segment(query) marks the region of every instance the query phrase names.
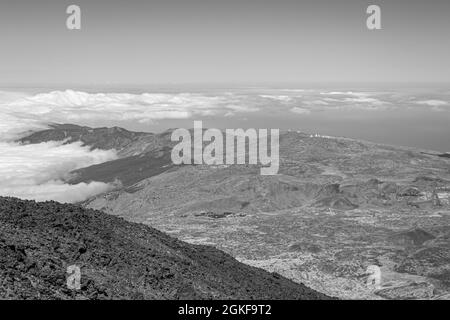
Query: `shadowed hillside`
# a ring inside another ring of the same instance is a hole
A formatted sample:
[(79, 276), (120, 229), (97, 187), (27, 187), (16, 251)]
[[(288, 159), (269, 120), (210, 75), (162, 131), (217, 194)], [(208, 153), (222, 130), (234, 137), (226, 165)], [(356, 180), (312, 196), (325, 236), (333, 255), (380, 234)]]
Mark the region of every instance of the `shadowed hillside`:
[(96, 148), (105, 150), (110, 149), (115, 149), (119, 151), (131, 143), (142, 137), (151, 136), (154, 134), (138, 132), (132, 132), (119, 127), (107, 128), (92, 128), (84, 126), (80, 126), (71, 124), (51, 124), (49, 129), (36, 132), (26, 137), (19, 140), (24, 143), (39, 143), (51, 141), (66, 141), (66, 143), (70, 143), (80, 141), (94, 149)]

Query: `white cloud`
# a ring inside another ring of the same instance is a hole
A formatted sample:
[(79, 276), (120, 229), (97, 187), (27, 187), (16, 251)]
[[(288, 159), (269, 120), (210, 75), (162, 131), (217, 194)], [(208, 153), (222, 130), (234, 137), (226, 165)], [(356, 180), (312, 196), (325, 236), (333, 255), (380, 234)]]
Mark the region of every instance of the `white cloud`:
[(430, 100), (416, 101), (415, 103), (417, 104), (429, 106), (433, 107), (437, 107), (446, 106), (450, 104), (446, 101), (440, 100), (434, 100), (432, 99)]
[(332, 91), (330, 92), (322, 92), (319, 94), (324, 95), (356, 95), (358, 94), (351, 91), (344, 92), (338, 91)]
[(15, 186), (10, 186), (0, 187), (0, 191), (1, 195), (6, 195), (26, 199), (41, 201), (53, 200), (65, 203), (72, 203), (86, 200), (90, 197), (109, 191), (113, 189), (113, 185), (100, 182), (81, 183), (74, 185), (70, 185), (58, 180), (54, 181), (50, 181), (39, 185)]
[(227, 105), (227, 109), (236, 112), (255, 112), (261, 110), (257, 107), (253, 106), (246, 106), (234, 104), (229, 104), (231, 105)]
[(299, 114), (310, 114), (311, 112), (310, 110), (303, 108), (298, 107), (294, 107), (290, 109), (291, 112)]
[[(260, 95), (261, 99), (262, 98), (270, 99), (283, 102), (289, 102), (293, 100), (293, 97), (285, 95)], [(295, 97), (299, 97), (301, 96), (297, 96)]]
[(67, 202), (80, 201), (96, 194), (108, 190), (113, 186), (99, 182), (87, 184), (67, 185), (63, 181), (70, 171), (80, 168), (116, 159), (118, 155), (112, 150), (108, 151), (100, 150), (91, 150), (86, 146), (82, 146), (80, 142), (65, 144), (61, 142), (51, 142), (23, 145), (18, 143), (0, 142), (0, 185), (0, 196), (12, 196), (29, 199), (40, 200), (57, 200)]
[(390, 103), (383, 101), (382, 101), (378, 99), (369, 97), (365, 97), (361, 96), (362, 97), (352, 98), (346, 98), (345, 97), (344, 102), (352, 104), (351, 105), (351, 106), (363, 109), (380, 109)]
[[(0, 98), (0, 133), (11, 136), (17, 135), (26, 123), (27, 129), (41, 129), (48, 122), (83, 124), (95, 122), (107, 122), (134, 121), (140, 123), (150, 123), (155, 120), (168, 119), (187, 119), (205, 116), (231, 116), (238, 113), (261, 112), (272, 112), (275, 103), (280, 103), (276, 106), (279, 111), (299, 112), (304, 114), (321, 110), (350, 109), (374, 110), (386, 107), (389, 103), (379, 99), (376, 93), (345, 91), (318, 92), (311, 90), (283, 90), (271, 90), (271, 94), (265, 94), (250, 92), (228, 92), (216, 94), (188, 93), (144, 93), (140, 94), (118, 93), (89, 93), (70, 90), (36, 94), (27, 96), (23, 94), (5, 94), (5, 99)], [(297, 104), (301, 104), (302, 108), (298, 109)], [(297, 91), (303, 94), (298, 96)]]
[(326, 106), (330, 104), (324, 99), (322, 100), (318, 100), (304, 101), (303, 104), (314, 106)]
[(320, 101), (329, 102), (330, 106), (330, 109), (339, 109), (352, 110), (356, 109), (363, 110), (383, 110), (389, 107), (393, 107), (391, 103), (380, 99), (380, 93), (372, 92), (364, 92), (342, 91), (333, 91), (329, 92), (321, 92), (320, 95), (330, 96), (322, 99)]
[(342, 96), (349, 96), (360, 97), (364, 97), (374, 95), (377, 93), (362, 92), (346, 91), (332, 91), (330, 92), (321, 92), (320, 95)]
[(280, 89), (280, 91), (285, 92), (312, 92), (315, 90), (307, 89), (309, 90), (305, 89)]
[(24, 97), (12, 102), (4, 103), (0, 106), (1, 110), (11, 114), (26, 115), (31, 119), (41, 119), (48, 122), (77, 122), (88, 120), (106, 120), (119, 121), (132, 120), (142, 122), (164, 119), (183, 119), (200, 116), (220, 115), (230, 111), (235, 112), (254, 112), (257, 108), (241, 105), (231, 96), (212, 96), (193, 93), (180, 93), (176, 94), (154, 93), (133, 94), (123, 93), (90, 93), (68, 90), (64, 91), (56, 91)]

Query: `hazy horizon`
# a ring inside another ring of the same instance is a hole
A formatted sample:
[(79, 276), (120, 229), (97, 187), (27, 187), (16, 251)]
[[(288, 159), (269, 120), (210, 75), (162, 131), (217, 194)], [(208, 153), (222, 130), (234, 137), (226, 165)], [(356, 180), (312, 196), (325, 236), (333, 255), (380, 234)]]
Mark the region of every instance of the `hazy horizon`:
[(125, 88), (121, 90), (101, 90), (94, 88), (87, 90), (60, 90), (56, 88), (13, 90), (0, 90), (0, 106), (3, 116), (3, 134), (19, 133), (34, 128), (42, 128), (47, 123), (69, 123), (94, 127), (109, 126), (119, 126), (134, 131), (158, 132), (177, 127), (191, 128), (194, 120), (202, 120), (205, 126), (219, 128), (278, 128), (282, 130), (297, 130), (325, 135), (346, 137), (382, 143), (443, 152), (450, 152), (450, 143), (446, 137), (450, 136), (450, 87), (409, 88), (405, 87), (387, 89), (355, 87), (291, 87), (287, 88), (253, 87), (216, 88), (192, 87), (168, 86), (156, 88)]

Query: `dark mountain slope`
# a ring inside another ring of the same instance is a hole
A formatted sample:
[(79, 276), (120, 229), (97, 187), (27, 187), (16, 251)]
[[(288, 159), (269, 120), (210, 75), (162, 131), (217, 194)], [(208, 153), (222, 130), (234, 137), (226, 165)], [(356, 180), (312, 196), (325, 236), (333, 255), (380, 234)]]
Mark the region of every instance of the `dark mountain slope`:
[(106, 128), (108, 127), (94, 128), (69, 124), (51, 124), (49, 129), (36, 132), (18, 140), (18, 142), (29, 144), (36, 144), (51, 141), (65, 141), (65, 143), (71, 143), (79, 141), (93, 149), (98, 149), (107, 150), (114, 149), (117, 151), (120, 158), (148, 153), (153, 151), (157, 151), (165, 147), (175, 145), (170, 140), (170, 131), (166, 131), (158, 134), (143, 132), (134, 132), (118, 127)]
[(138, 155), (131, 156), (91, 166), (73, 171), (71, 178), (67, 181), (73, 184), (84, 182), (99, 181), (109, 183), (119, 180), (122, 186), (127, 187), (143, 180), (159, 174), (173, 168), (174, 166), (171, 160), (171, 151), (168, 147), (163, 149), (153, 151)]
[(136, 141), (140, 138), (154, 135), (150, 133), (138, 132), (132, 132), (119, 127), (105, 128), (92, 128), (85, 126), (81, 126), (70, 124), (52, 124), (49, 129), (36, 132), (19, 140), (20, 142), (33, 144), (51, 141), (61, 141), (65, 140), (69, 143), (80, 141), (94, 149), (105, 149), (103, 150), (114, 149), (120, 151), (128, 145)]
[[(212, 247), (192, 245), (177, 240), (148, 226), (129, 222), (102, 212), (54, 202), (38, 202), (0, 197), (0, 298), (15, 299), (59, 299), (82, 298), (167, 299), (192, 298), (199, 299), (219, 298), (224, 299), (322, 299), (327, 297), (308, 288), (275, 274), (239, 263), (230, 256)], [(74, 264), (81, 267), (81, 290), (71, 290), (66, 287), (66, 266)]]

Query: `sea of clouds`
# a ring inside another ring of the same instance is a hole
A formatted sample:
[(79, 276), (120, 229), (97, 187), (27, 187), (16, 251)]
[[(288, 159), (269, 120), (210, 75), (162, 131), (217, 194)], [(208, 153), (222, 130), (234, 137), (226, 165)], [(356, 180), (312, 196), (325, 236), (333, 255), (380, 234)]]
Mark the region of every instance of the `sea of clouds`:
[(400, 93), (393, 91), (338, 91), (291, 89), (269, 89), (265, 88), (211, 93), (144, 93), (140, 94), (118, 93), (89, 93), (71, 90), (32, 94), (22, 92), (0, 91), (0, 195), (39, 200), (55, 200), (63, 202), (77, 202), (110, 190), (114, 186), (100, 182), (82, 183), (74, 185), (66, 184), (64, 180), (72, 170), (116, 159), (117, 155), (115, 150), (92, 150), (79, 142), (68, 144), (60, 142), (50, 142), (26, 145), (16, 142), (18, 138), (25, 136), (31, 132), (48, 128), (49, 123), (70, 123), (82, 125), (96, 120), (113, 123), (125, 121), (150, 124), (155, 121), (170, 119), (195, 119), (206, 116), (215, 117), (232, 117), (247, 114), (270, 114), (275, 112), (289, 114), (293, 117), (307, 117), (312, 114), (329, 110), (363, 110), (367, 112), (400, 108), (426, 108), (433, 112), (450, 111), (450, 93), (432, 96), (423, 94)]
[(25, 145), (11, 142), (0, 142), (0, 174), (2, 178), (0, 182), (0, 195), (5, 195), (41, 201), (46, 200), (54, 200), (62, 202), (71, 202), (82, 201), (90, 196), (108, 191), (112, 186), (101, 182), (81, 183), (74, 185), (70, 185), (63, 182), (70, 171), (87, 166), (115, 159), (116, 155), (114, 151), (92, 150), (80, 143), (64, 144), (60, 142), (49, 142)]

